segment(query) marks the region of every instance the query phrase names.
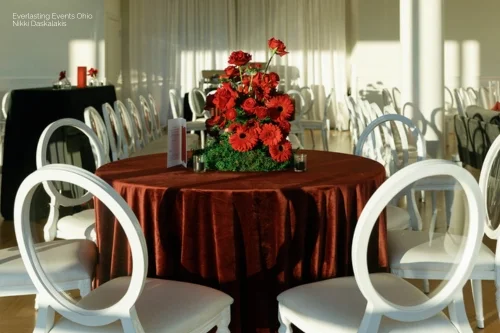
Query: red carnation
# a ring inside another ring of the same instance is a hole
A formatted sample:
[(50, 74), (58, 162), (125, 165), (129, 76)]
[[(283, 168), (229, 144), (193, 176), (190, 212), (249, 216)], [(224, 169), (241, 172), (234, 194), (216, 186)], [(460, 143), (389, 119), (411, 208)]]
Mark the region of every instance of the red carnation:
[(268, 146), (277, 145), (280, 143), (283, 137), (280, 129), (278, 126), (271, 124), (266, 124), (264, 125), (263, 125), (260, 133), (259, 138), (263, 143), (263, 144)]
[(285, 50), (286, 48), (285, 44), (280, 40), (274, 38), (274, 37), (270, 39), (269, 38), (268, 44), (269, 48), (274, 51), (274, 52), (280, 56), (283, 56), (289, 53)]
[(263, 106), (258, 106), (254, 108), (254, 112), (258, 119), (264, 119), (269, 116), (267, 108)]
[(244, 110), (248, 113), (254, 114), (254, 110), (257, 105), (257, 101), (253, 98), (247, 98), (243, 103), (241, 106), (243, 110)]
[(257, 136), (251, 132), (245, 131), (240, 129), (235, 132), (237, 133), (232, 134), (229, 139), (229, 142), (233, 149), (240, 152), (245, 152), (250, 150), (254, 148), (257, 143)]
[(96, 77), (98, 73), (98, 69), (90, 68), (88, 71), (88, 76), (92, 77)]
[(59, 74), (59, 80), (64, 80), (62, 79), (66, 78), (66, 71), (61, 71)]
[(232, 108), (226, 111), (226, 119), (232, 121), (236, 119), (237, 115), (237, 111), (233, 108)]
[(243, 66), (247, 64), (252, 58), (253, 57), (249, 54), (242, 51), (236, 51), (232, 52), (227, 63), (238, 66)]
[(292, 117), (294, 110), (294, 106), (291, 100), (288, 95), (279, 95), (270, 99), (265, 105), (269, 108), (270, 116), (273, 120), (280, 120), (280, 121), (289, 119)]
[(272, 159), (277, 162), (284, 162), (289, 161), (292, 155), (292, 147), (290, 142), (288, 141), (284, 141), (276, 145), (269, 146), (269, 152), (270, 154)]

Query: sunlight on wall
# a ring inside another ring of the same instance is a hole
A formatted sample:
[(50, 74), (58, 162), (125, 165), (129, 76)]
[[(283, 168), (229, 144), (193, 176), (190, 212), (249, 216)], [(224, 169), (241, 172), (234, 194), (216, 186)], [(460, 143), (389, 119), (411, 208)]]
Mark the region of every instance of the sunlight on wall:
[(472, 87), (475, 89), (479, 89), (480, 71), (480, 45), (478, 41), (474, 40), (467, 40), (462, 42), (462, 87)]
[(92, 67), (97, 67), (96, 50), (96, 45), (94, 41), (90, 40), (72, 40), (69, 44), (69, 60), (68, 75), (70, 82), (75, 86), (77, 82), (77, 66), (86, 66), (88, 69)]
[(452, 41), (448, 40), (450, 41), (445, 41), (444, 52), (444, 65), (445, 77), (444, 75), (445, 86), (453, 90), (454, 89), (460, 87), (461, 82), (460, 77), (461, 70), (460, 47), (459, 43), (456, 41)]

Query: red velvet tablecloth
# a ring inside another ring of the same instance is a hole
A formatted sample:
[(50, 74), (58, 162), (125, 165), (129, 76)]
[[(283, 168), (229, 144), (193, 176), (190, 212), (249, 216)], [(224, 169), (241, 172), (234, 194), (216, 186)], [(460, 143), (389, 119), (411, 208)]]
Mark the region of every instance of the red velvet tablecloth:
[[(220, 289), (234, 298), (230, 328), (232, 332), (276, 332), (278, 326), (276, 297), (282, 291), (304, 283), (353, 274), (351, 262), (351, 243), (355, 225), (365, 204), (376, 189), (385, 179), (385, 170), (379, 163), (358, 156), (318, 151), (305, 151), (308, 156), (308, 171), (300, 174), (292, 171), (261, 173), (208, 172), (199, 174), (182, 167), (166, 168), (166, 154), (148, 155), (107, 164), (97, 170), (96, 174), (112, 185), (125, 199), (138, 217), (147, 240), (149, 259), (148, 276), (196, 283)], [(97, 222), (96, 227), (99, 252), (99, 261), (95, 283), (99, 285), (113, 278), (131, 274), (131, 257), (124, 233), (104, 206), (96, 201)], [(368, 254), (373, 271), (385, 270), (388, 266), (385, 215), (381, 215), (372, 235), (371, 247)]]

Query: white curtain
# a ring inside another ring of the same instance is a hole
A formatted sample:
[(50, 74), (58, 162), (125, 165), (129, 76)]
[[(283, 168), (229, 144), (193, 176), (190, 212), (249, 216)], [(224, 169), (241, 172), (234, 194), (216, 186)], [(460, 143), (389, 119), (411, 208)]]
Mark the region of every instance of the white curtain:
[[(125, 0), (123, 16), (124, 25), (123, 36), (123, 86), (124, 98), (130, 96), (134, 99), (140, 94), (151, 92), (156, 98), (160, 107), (168, 109), (168, 89), (176, 87), (183, 95), (199, 85), (202, 70), (218, 70), (226, 68), (230, 51), (241, 50), (251, 53), (254, 61), (266, 62), (267, 58), (267, 41), (271, 36), (282, 40), (290, 53), (282, 58), (276, 56), (271, 67), (285, 80), (285, 90), (306, 86), (312, 87), (316, 95), (316, 101), (312, 119), (322, 119), (325, 96), (333, 87), (340, 98), (346, 91), (346, 75), (345, 0), (179, 0), (175, 1), (155, 0)], [(331, 114), (330, 119), (335, 122), (335, 117)]]

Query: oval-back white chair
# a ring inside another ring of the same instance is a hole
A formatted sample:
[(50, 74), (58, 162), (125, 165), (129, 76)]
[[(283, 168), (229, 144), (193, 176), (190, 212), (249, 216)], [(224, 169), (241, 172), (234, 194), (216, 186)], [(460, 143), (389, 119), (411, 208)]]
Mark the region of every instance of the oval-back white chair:
[(445, 86), (444, 91), (444, 97), (445, 109), (448, 110), (452, 110), (454, 106), (455, 103), (454, 102), (453, 94), (449, 88)]
[(478, 105), (478, 98), (477, 93), (475, 89), (471, 87), (468, 87), (466, 90), (466, 92), (468, 95), (471, 102), (471, 105)]
[[(50, 241), (56, 238), (65, 239), (88, 239), (96, 242), (95, 225), (95, 213), (94, 209), (90, 209), (84, 210), (75, 214), (59, 218), (59, 207), (77, 207), (88, 202), (93, 199), (92, 194), (88, 192), (79, 197), (73, 198), (64, 196), (52, 182), (45, 182), (43, 186), (50, 199), (50, 211), (44, 229), (44, 237), (45, 241)], [(47, 161), (47, 154), (50, 140), (54, 132), (59, 128), (69, 126), (80, 130), (89, 140), (94, 156), (96, 169), (106, 163), (104, 152), (100, 141), (94, 132), (84, 123), (75, 119), (65, 118), (54, 122), (48, 125), (42, 133), (38, 142), (36, 154), (36, 162), (38, 170), (51, 162)]]
[(114, 101), (114, 107), (115, 113), (120, 117), (123, 128), (123, 132), (124, 136), (123, 139), (125, 143), (124, 146), (124, 158), (128, 157), (138, 149), (140, 149), (135, 145), (140, 145), (137, 141), (137, 136), (136, 129), (133, 118), (128, 110), (124, 104), (120, 100)]
[(454, 89), (455, 100), (457, 108), (457, 111), (460, 116), (462, 116), (466, 117), (465, 110), (465, 105), (462, 97), (458, 89)]
[(139, 112), (135, 104), (131, 98), (127, 98), (128, 109), (130, 112), (134, 120), (137, 135), (136, 140), (140, 146), (139, 150), (145, 147), (150, 141), (148, 132), (146, 128), (146, 122), (145, 117), (143, 112)]
[(181, 104), (181, 99), (176, 89), (170, 89), (169, 91), (169, 95), (170, 107), (172, 115), (173, 118), (176, 119), (183, 116), (182, 107), (181, 109), (182, 102)]
[(461, 87), (458, 90), (462, 98), (464, 109), (464, 110), (467, 109), (468, 106), (472, 105), (472, 103), (467, 92), (465, 88)]
[(307, 119), (311, 119), (312, 111), (315, 101), (315, 96), (313, 91), (311, 87), (306, 86), (299, 88), (299, 91), (303, 97), (305, 101), (306, 105), (304, 110), (303, 117)]
[(349, 115), (350, 120), (349, 123), (349, 129), (351, 138), (351, 142), (353, 146), (353, 149), (355, 149), (357, 142), (358, 139), (360, 134), (358, 130), (358, 118), (354, 110), (354, 106), (350, 97), (350, 96), (345, 95), (344, 98), (345, 102)]
[(391, 95), (391, 94), (387, 88), (383, 88), (385, 89), (382, 89), (382, 94), (383, 106), (390, 105), (392, 105), (394, 108), (394, 101), (392, 96)]
[(125, 136), (121, 119), (115, 112), (109, 103), (102, 104), (102, 109), (104, 121), (108, 135), (110, 144), (111, 153), (111, 157), (112, 161), (120, 160), (128, 157), (127, 151), (128, 153), (127, 143), (124, 137)]
[(84, 111), (84, 118), (85, 124), (93, 130), (97, 136), (104, 150), (105, 163), (109, 162), (110, 148), (109, 138), (104, 121), (101, 116), (95, 108), (91, 107), (87, 107)]
[[(342, 277), (304, 285), (287, 290), (278, 296), (280, 329), (281, 333), (292, 333), (292, 323), (304, 332), (358, 332), (362, 333), (385, 332), (471, 332), (464, 305), (462, 289), (470, 275), (480, 249), (484, 224), (483, 199), (478, 186), (471, 174), (467, 171), (446, 161), (430, 160), (419, 162), (399, 171), (383, 183), (371, 197), (361, 213), (356, 226), (352, 242), (352, 260), (354, 277)], [(468, 233), (463, 242), (458, 244), (461, 250), (455, 262), (456, 267), (448, 277), (450, 281), (430, 298), (409, 282), (397, 276), (386, 273), (369, 274), (367, 253), (373, 229), (381, 213), (394, 196), (420, 179), (431, 177), (436, 175), (444, 175), (454, 177), (466, 191), (470, 223)], [(441, 311), (448, 307), (450, 319)]]
[(201, 89), (197, 88), (193, 88), (189, 94), (188, 95), (188, 100), (189, 106), (192, 112), (192, 121), (202, 121), (204, 122), (206, 118), (204, 112), (203, 112), (206, 99), (206, 95)]
[[(123, 332), (127, 333), (138, 332), (159, 333), (174, 328), (180, 332), (206, 333), (216, 325), (219, 332), (229, 333), (230, 307), (233, 301), (231, 297), (219, 291), (207, 287), (181, 282), (146, 278), (148, 267), (148, 258), (146, 242), (138, 220), (123, 198), (107, 183), (88, 171), (70, 165), (50, 165), (37, 170), (26, 178), (21, 185), (17, 194), (14, 212), (15, 230), (20, 252), (27, 271), (43, 300), (39, 305), (37, 329), (41, 332)], [(98, 287), (76, 304), (60, 293), (59, 289), (45, 273), (34, 249), (29, 220), (30, 206), (34, 192), (38, 184), (52, 181), (62, 181), (71, 183), (83, 188), (92, 193), (105, 205), (120, 224), (128, 239), (132, 256), (133, 268), (131, 276), (116, 278)], [(62, 318), (55, 323), (55, 312), (61, 314)]]
[(8, 116), (8, 114), (10, 110), (11, 99), (10, 97), (11, 93), (10, 91), (6, 93), (5, 93), (2, 99), (2, 111), (3, 119), (6, 120)]
[(149, 142), (151, 142), (159, 138), (156, 126), (155, 116), (152, 111), (146, 99), (141, 95), (140, 94), (139, 99), (139, 100), (144, 117), (145, 123), (145, 128), (147, 133), (149, 137)]
[(301, 93), (297, 90), (290, 90), (286, 93), (294, 100), (295, 116), (294, 121), (290, 121), (291, 129), (290, 133), (296, 134), (298, 137), (302, 145), (304, 145), (304, 130), (301, 125), (301, 120), (303, 116), (305, 111), (306, 105), (305, 101)]
[(148, 96), (149, 104), (152, 110), (154, 117), (157, 135), (160, 138), (163, 134), (163, 128), (161, 124), (162, 113), (160, 108), (158, 110), (155, 98), (153, 97), (151, 93), (149, 93)]
[(396, 87), (395, 86), (392, 90), (392, 95), (394, 104), (394, 108), (398, 114), (401, 114), (401, 94), (400, 90)]

